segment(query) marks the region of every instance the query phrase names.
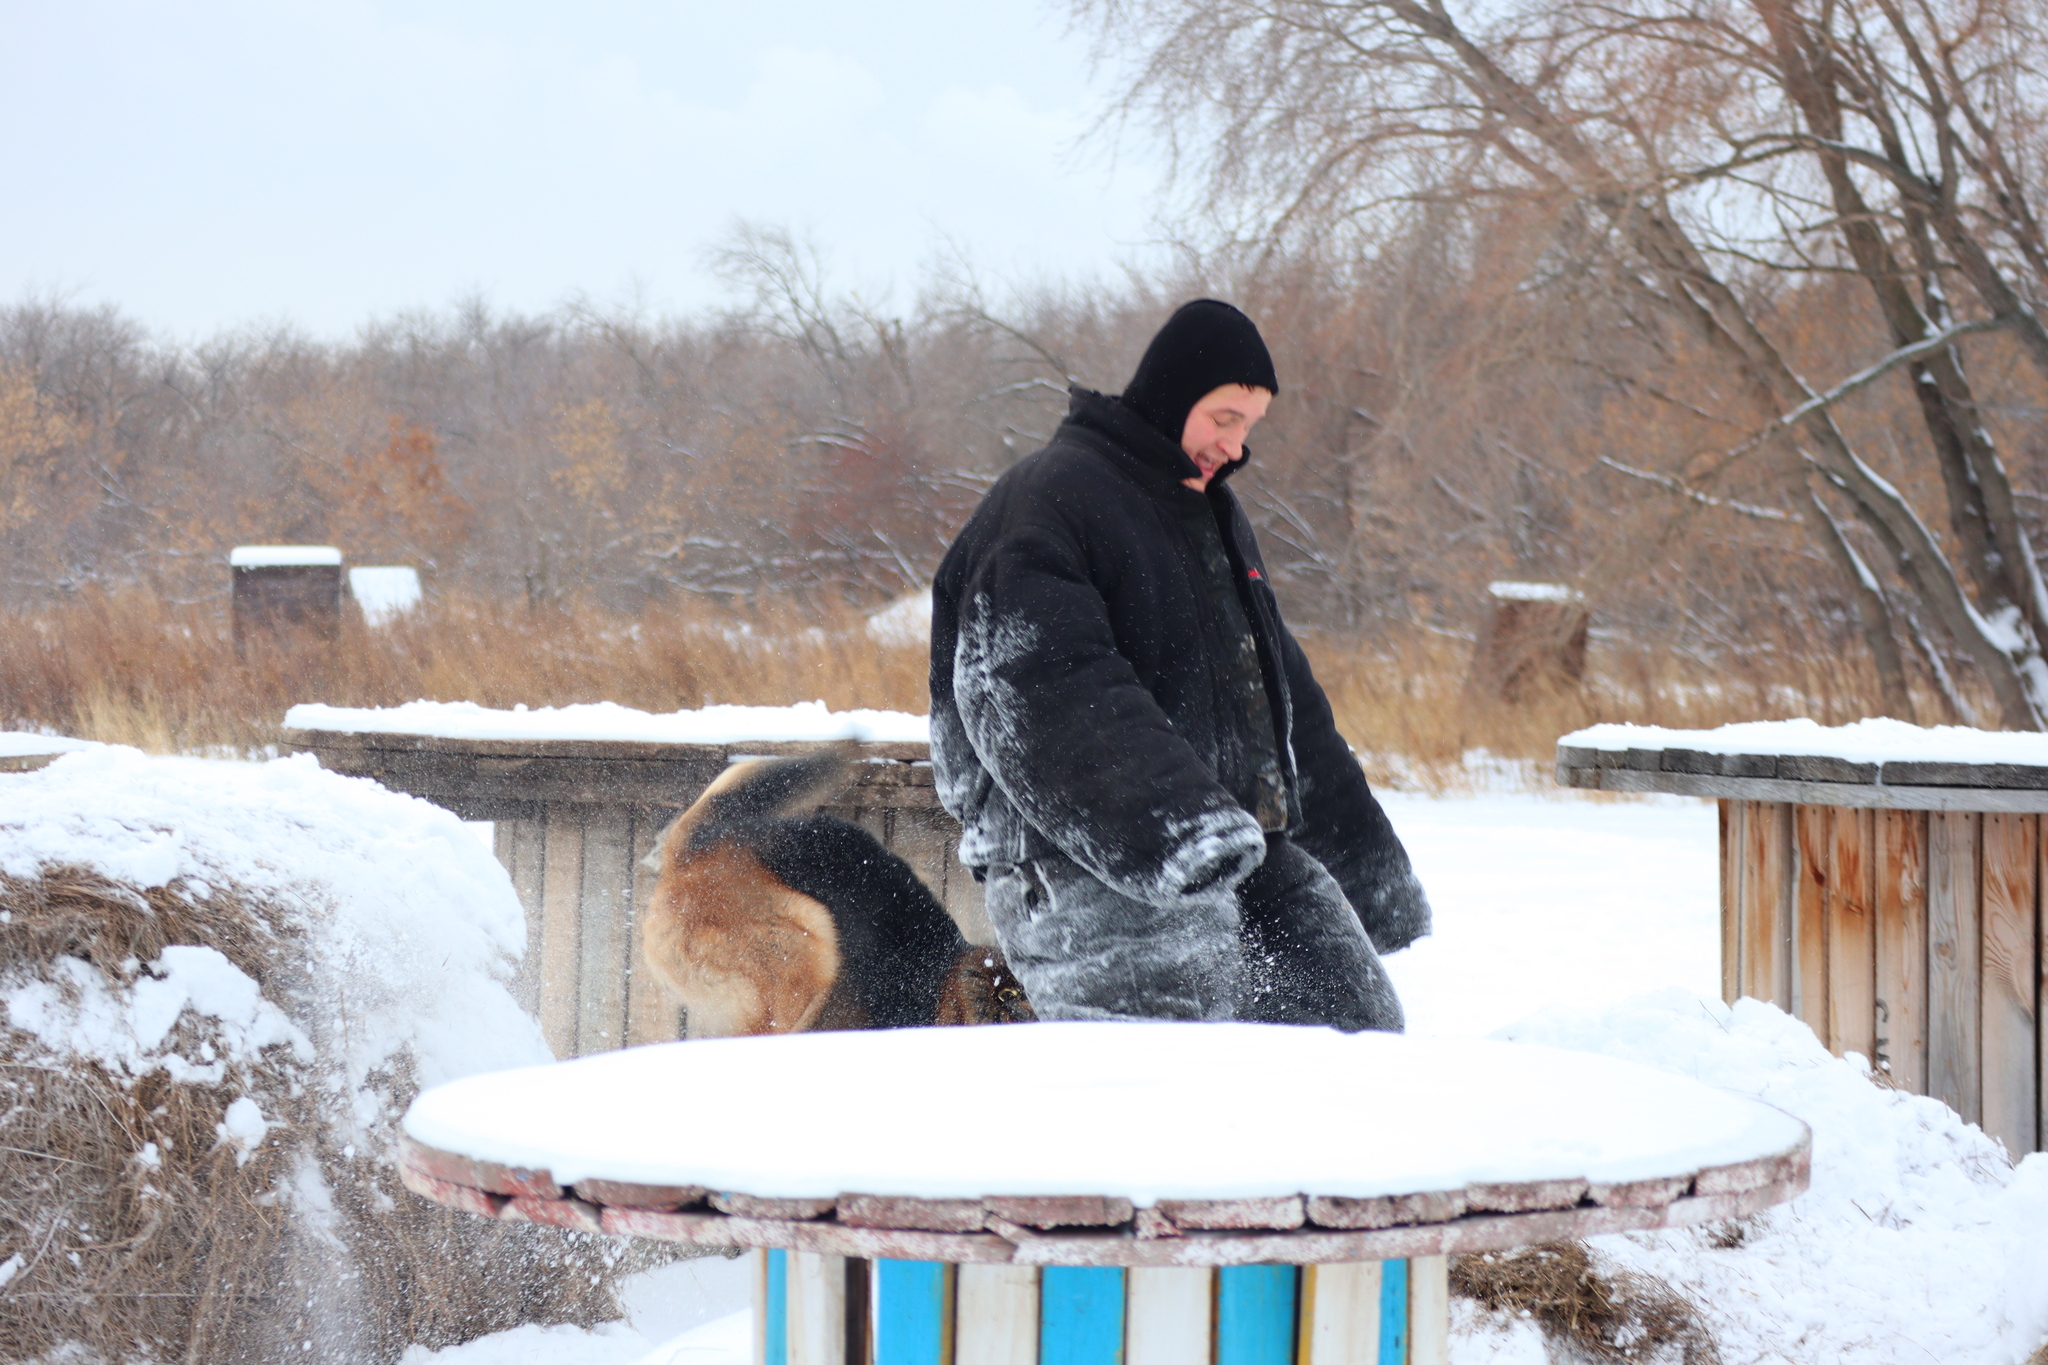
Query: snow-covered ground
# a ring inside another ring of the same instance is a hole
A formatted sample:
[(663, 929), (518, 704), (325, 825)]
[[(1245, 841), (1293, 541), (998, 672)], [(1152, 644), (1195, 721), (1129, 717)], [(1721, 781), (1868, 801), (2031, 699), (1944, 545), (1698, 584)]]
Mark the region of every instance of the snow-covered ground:
[[(1630, 1058), (1763, 1099), (1805, 1120), (1815, 1131), (1813, 1190), (1750, 1224), (1735, 1246), (1690, 1231), (1600, 1239), (1600, 1254), (1665, 1277), (1701, 1302), (1729, 1365), (1890, 1365), (1894, 1362), (2018, 1365), (2048, 1337), (2048, 1155), (2012, 1167), (1998, 1148), (1938, 1103), (1878, 1087), (1855, 1062), (1830, 1059), (1805, 1028), (1765, 1005), (1718, 1003), (1716, 817), (1711, 803), (1498, 794), (1434, 799), (1392, 794), (1386, 802), (1437, 908), (1436, 935), (1389, 961), (1417, 1035), (1497, 1035)], [(322, 919), (340, 961), (413, 964), (405, 982), (380, 981), (385, 1025), (352, 1039), (342, 1068), (352, 1081), (402, 1039), (428, 1062), (429, 1080), (529, 1060), (540, 1045), (531, 1021), (515, 1014), (499, 980), (513, 937), (510, 885), (477, 839), (446, 814), (290, 758), (267, 764), (208, 763), (104, 749), (67, 757), (39, 774), (0, 776), (0, 867), (19, 873), (46, 859), (82, 861), (151, 885), (246, 878), (261, 886), (341, 886)], [(409, 1365), (737, 1365), (747, 1359), (747, 1262), (710, 1258), (650, 1273), (628, 1287), (629, 1319), (598, 1330), (527, 1327), (435, 1353), (413, 1351)], [(1528, 1324), (1487, 1325), (1460, 1309), (1459, 1365), (1536, 1365), (1543, 1347)], [(226, 1017), (232, 992), (199, 989), (210, 962), (168, 963), (161, 986)], [(432, 1003), (426, 1015), (402, 1014), (407, 995)], [(145, 1031), (125, 1013), (121, 1039)]]

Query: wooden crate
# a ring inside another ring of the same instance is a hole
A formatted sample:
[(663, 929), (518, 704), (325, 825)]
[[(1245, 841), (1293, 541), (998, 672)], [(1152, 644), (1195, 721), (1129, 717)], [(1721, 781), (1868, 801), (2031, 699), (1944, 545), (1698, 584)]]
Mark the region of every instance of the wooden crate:
[[(463, 740), (419, 735), (290, 730), (286, 746), (315, 754), (327, 769), (375, 778), (387, 786), (432, 800), (469, 819), (494, 821), (494, 847), (527, 911), (528, 938), (518, 984), (523, 1004), (536, 1013), (558, 1058), (681, 1037), (680, 1004), (641, 962), (641, 934), (655, 876), (640, 865), (668, 824), (735, 758), (817, 750), (816, 744), (750, 743), (702, 745), (600, 741)], [(958, 826), (937, 802), (925, 745), (909, 743), (862, 744), (855, 782), (828, 812), (862, 825), (920, 874), (971, 942), (993, 943), (979, 885), (957, 860)]]

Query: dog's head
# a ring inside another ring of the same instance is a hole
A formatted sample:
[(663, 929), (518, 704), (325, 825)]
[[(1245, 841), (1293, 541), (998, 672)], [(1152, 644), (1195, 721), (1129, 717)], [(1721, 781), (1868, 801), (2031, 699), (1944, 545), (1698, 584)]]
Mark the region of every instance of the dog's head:
[(1037, 1017), (1022, 987), (996, 948), (970, 945), (955, 960), (942, 983), (934, 1023), (941, 1025), (967, 1025), (1033, 1022)]

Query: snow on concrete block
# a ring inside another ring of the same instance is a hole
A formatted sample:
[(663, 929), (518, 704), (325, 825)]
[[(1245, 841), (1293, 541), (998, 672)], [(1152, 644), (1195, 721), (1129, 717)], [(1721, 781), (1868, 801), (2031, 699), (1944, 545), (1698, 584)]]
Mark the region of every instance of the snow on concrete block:
[(238, 569), (321, 566), (340, 567), (343, 562), (342, 552), (337, 548), (329, 546), (289, 545), (251, 545), (232, 548), (229, 557), (230, 567)]
[(285, 716), (285, 729), (335, 733), (417, 735), (430, 738), (505, 741), (619, 741), (684, 744), (776, 743), (844, 740), (927, 743), (930, 735), (926, 716), (869, 709), (831, 711), (822, 700), (779, 707), (720, 705), (668, 713), (650, 713), (607, 702), (559, 707), (494, 709), (467, 702), (451, 703), (419, 701), (389, 708), (347, 708), (316, 704), (294, 705)]

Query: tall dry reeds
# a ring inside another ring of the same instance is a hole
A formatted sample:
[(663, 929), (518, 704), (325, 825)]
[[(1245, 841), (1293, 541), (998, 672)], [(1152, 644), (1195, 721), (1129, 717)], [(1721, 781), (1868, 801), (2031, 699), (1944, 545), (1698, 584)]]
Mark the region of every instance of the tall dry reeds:
[[(767, 602), (741, 608), (690, 599), (627, 613), (589, 604), (525, 604), (452, 593), (383, 629), (348, 620), (337, 643), (290, 636), (256, 642), (238, 658), (220, 604), (179, 604), (133, 589), (83, 592), (54, 607), (0, 615), (0, 726), (29, 726), (161, 752), (255, 753), (276, 742), (284, 713), (296, 702), (381, 707), (421, 699), (539, 707), (602, 701), (658, 712), (722, 703), (776, 705), (820, 699), (835, 709), (866, 707), (922, 712), (928, 707), (925, 648), (874, 639), (860, 613), (837, 603)], [(1867, 670), (1815, 658), (1791, 642), (1760, 641), (1752, 653), (1713, 669), (1674, 651), (1596, 637), (1584, 686), (1509, 700), (1466, 685), (1471, 641), (1424, 628), (1351, 635), (1308, 631), (1303, 638), (1346, 737), (1363, 753), (1375, 778), (1439, 789), (1465, 782), (1470, 752), (1543, 763), (1560, 734), (1602, 720), (1690, 727), (1800, 714), (1835, 723), (1873, 714), (1877, 689)]]

